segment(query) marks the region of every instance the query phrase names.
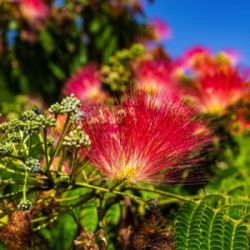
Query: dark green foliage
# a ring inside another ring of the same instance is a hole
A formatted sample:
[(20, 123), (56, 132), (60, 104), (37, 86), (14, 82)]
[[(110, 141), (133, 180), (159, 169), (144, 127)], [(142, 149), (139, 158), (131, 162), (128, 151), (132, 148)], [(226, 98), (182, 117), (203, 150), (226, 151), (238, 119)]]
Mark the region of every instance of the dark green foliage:
[(77, 232), (77, 225), (72, 216), (68, 214), (62, 216), (53, 227), (49, 227), (41, 231), (41, 235), (43, 236), (43, 243), (47, 245), (47, 249), (60, 250), (66, 250), (70, 249), (76, 236)]
[(95, 202), (92, 200), (83, 205), (83, 206), (80, 213), (80, 219), (79, 217), (80, 223), (84, 229), (93, 232), (95, 232), (97, 228), (98, 222), (98, 218), (96, 206), (95, 207)]
[(177, 250), (226, 250), (249, 250), (249, 244), (247, 226), (240, 220), (235, 220), (229, 217), (228, 216), (223, 209), (214, 209), (206, 204), (206, 203), (202, 201), (200, 202), (190, 202), (185, 204), (178, 213), (176, 220), (176, 228), (175, 232), (176, 234), (175, 241)]
[(135, 13), (125, 5), (121, 9), (117, 10), (109, 1), (103, 0), (101, 1), (65, 1), (64, 6), (60, 7), (53, 1), (47, 1), (50, 12), (45, 21), (39, 25), (33, 25), (23, 18), (16, 15), (14, 8), (18, 9), (18, 4), (13, 1), (1, 1), (0, 8), (0, 100), (10, 102), (14, 95), (22, 93), (42, 96), (47, 103), (52, 103), (61, 95), (61, 91), (64, 84), (71, 74), (75, 72), (81, 66), (89, 62), (95, 61), (98, 63), (107, 62), (110, 56), (114, 54), (116, 50), (130, 46), (135, 40), (135, 36), (143, 34), (144, 24), (137, 21)]

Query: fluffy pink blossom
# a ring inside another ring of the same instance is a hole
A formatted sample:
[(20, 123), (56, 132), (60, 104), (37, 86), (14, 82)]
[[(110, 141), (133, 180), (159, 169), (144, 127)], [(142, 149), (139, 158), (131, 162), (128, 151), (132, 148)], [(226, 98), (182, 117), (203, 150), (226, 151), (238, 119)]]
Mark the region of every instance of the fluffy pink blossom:
[(70, 78), (66, 84), (65, 88), (64, 89), (64, 93), (65, 95), (69, 95), (72, 93), (80, 100), (83, 102), (90, 101), (101, 101), (105, 97), (105, 93), (101, 90), (101, 82), (98, 68), (96, 64), (88, 64), (83, 67)]
[(233, 65), (237, 65), (241, 59), (241, 56), (239, 52), (235, 50), (230, 49), (226, 49), (222, 51), (221, 54), (225, 56), (230, 62)]
[(211, 53), (210, 49), (207, 48), (202, 46), (195, 46), (187, 50), (184, 56), (188, 59), (192, 59), (192, 58), (197, 56), (206, 54), (210, 55)]
[(208, 73), (201, 76), (198, 80), (197, 85), (192, 94), (197, 107), (204, 113), (216, 114), (220, 114), (224, 113), (229, 106), (234, 104), (246, 95), (247, 91), (246, 81), (246, 77), (241, 76), (239, 72), (236, 69), (228, 67), (222, 70), (214, 68), (213, 72)]
[(210, 65), (211, 63), (211, 52), (209, 49), (202, 46), (194, 46), (186, 51), (182, 57), (178, 62), (179, 70), (181, 70), (184, 72), (185, 70), (194, 69), (198, 69), (202, 68), (202, 69)]
[(199, 75), (211, 73), (214, 71), (214, 68), (220, 68), (220, 69), (229, 67), (234, 66), (239, 62), (240, 58), (240, 54), (234, 50), (224, 50), (216, 54), (214, 54), (207, 48), (200, 46), (196, 46), (187, 50), (181, 58), (177, 60), (175, 71), (177, 72), (177, 75), (185, 74), (185, 71), (191, 71), (196, 74)]
[(162, 59), (156, 60), (145, 60), (141, 62), (136, 66), (134, 71), (135, 79), (135, 89), (145, 93), (149, 96), (155, 96), (159, 102), (163, 101), (168, 98), (173, 99), (178, 98), (179, 90), (178, 85), (172, 75), (172, 66), (170, 62)]
[(149, 21), (149, 24), (150, 28), (154, 39), (157, 40), (161, 40), (170, 39), (172, 35), (172, 32), (170, 26), (162, 20), (161, 20), (157, 18), (154, 18)]
[(197, 163), (197, 160), (191, 159), (190, 154), (208, 142), (199, 131), (202, 129), (201, 123), (194, 121), (194, 113), (175, 100), (175, 103), (169, 102), (156, 107), (153, 98), (146, 102), (144, 96), (140, 95), (134, 99), (129, 99), (119, 106), (112, 110), (105, 108), (96, 108), (94, 112), (92, 111), (86, 119), (83, 128), (90, 137), (92, 146), (88, 154), (88, 158), (93, 166), (109, 179), (114, 180), (121, 180), (125, 179), (132, 182), (142, 181), (147, 182), (171, 182), (171, 175), (185, 168)]
[(48, 12), (48, 7), (44, 0), (20, 0), (19, 5), (20, 3), (20, 10), (22, 14), (28, 21), (33, 22), (37, 22), (41, 21), (47, 16)]

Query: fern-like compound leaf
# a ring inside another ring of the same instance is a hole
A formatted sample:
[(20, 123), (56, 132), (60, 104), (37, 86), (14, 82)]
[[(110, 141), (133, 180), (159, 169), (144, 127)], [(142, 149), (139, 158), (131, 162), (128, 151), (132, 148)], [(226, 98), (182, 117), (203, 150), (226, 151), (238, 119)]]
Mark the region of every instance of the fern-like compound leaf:
[(176, 250), (249, 250), (249, 245), (247, 227), (242, 222), (231, 219), (225, 214), (225, 210), (219, 209), (214, 209), (210, 207), (204, 202), (194, 203), (196, 202), (188, 202), (182, 207), (178, 213), (176, 221), (175, 238)]

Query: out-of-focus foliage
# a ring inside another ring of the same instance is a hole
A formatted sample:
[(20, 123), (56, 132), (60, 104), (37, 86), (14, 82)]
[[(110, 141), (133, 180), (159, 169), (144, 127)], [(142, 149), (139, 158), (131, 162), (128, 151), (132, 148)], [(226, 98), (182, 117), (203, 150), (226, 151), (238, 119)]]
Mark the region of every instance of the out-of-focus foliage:
[[(142, 8), (138, 1), (109, 1), (103, 0), (97, 1), (87, 0), (81, 1), (34, 1), (34, 7), (31, 1), (22, 0), (18, 1), (1, 0), (0, 5), (0, 73), (1, 101), (10, 99), (14, 94), (27, 93), (35, 93), (44, 98), (47, 102), (51, 102), (61, 94), (62, 86), (69, 76), (74, 72), (82, 65), (90, 61), (95, 61), (99, 63), (107, 62), (112, 54), (117, 50), (128, 46), (143, 34), (144, 26), (144, 22), (138, 22), (137, 18), (142, 17)], [(39, 6), (39, 2), (44, 4)]]

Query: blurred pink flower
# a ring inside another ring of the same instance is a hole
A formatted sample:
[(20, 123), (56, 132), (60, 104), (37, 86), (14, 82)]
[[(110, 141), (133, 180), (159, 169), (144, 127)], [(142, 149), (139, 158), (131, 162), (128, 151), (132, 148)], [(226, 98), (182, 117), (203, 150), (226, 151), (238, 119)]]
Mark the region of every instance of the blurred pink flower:
[(196, 46), (187, 50), (183, 57), (183, 61), (185, 66), (188, 67), (192, 67), (200, 61), (204, 60), (206, 58), (211, 56), (211, 51), (209, 49), (202, 46)]
[(248, 132), (250, 131), (250, 124), (249, 111), (249, 107), (245, 106), (246, 107), (242, 107), (237, 113), (232, 122), (231, 127), (231, 131), (234, 133), (239, 134), (243, 133)]
[(230, 67), (223, 69), (214, 68), (214, 71), (206, 74), (201, 75), (198, 79), (196, 88), (193, 90), (193, 94), (194, 100), (197, 106), (202, 112), (212, 114), (223, 114), (229, 106), (234, 104), (245, 96), (247, 93), (246, 76), (242, 76), (236, 69)]
[(147, 94), (148, 96), (153, 95), (159, 102), (163, 101), (168, 98), (171, 99), (176, 99), (179, 95), (177, 84), (172, 76), (172, 66), (170, 62), (162, 59), (156, 60), (144, 60), (139, 63), (135, 68), (134, 74), (135, 76), (135, 87), (137, 91), (143, 92)]
[(149, 25), (152, 33), (153, 38), (156, 40), (161, 40), (170, 39), (172, 35), (172, 32), (170, 26), (168, 24), (161, 20), (156, 18), (154, 18), (149, 21)]
[(90, 63), (92, 64), (89, 64), (84, 66), (78, 71), (68, 80), (64, 89), (64, 94), (69, 96), (72, 92), (80, 101), (84, 102), (89, 101), (101, 101), (105, 98), (106, 94), (105, 93), (101, 88), (101, 82), (99, 74), (99, 70), (96, 64)]
[(48, 12), (48, 7), (44, 0), (20, 0), (19, 4), (20, 6), (20, 10), (24, 18), (31, 22), (37, 22), (41, 21), (47, 16)]
[(241, 56), (239, 52), (235, 50), (230, 49), (226, 49), (222, 51), (221, 54), (222, 54), (230, 61), (232, 65), (234, 65), (238, 64), (241, 58)]

